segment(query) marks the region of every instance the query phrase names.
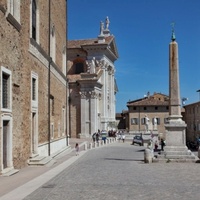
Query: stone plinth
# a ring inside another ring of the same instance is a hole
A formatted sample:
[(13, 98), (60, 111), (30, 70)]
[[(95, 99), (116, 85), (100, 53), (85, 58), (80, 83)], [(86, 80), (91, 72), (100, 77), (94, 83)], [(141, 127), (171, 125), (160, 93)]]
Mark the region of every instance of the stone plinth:
[(167, 142), (163, 152), (162, 151), (160, 155), (158, 155), (157, 159), (154, 159), (154, 162), (162, 161), (171, 162), (196, 162), (198, 159), (187, 147), (185, 144), (185, 130), (186, 126), (185, 122), (180, 119), (177, 120), (171, 120), (169, 124), (165, 126), (166, 128), (166, 140)]

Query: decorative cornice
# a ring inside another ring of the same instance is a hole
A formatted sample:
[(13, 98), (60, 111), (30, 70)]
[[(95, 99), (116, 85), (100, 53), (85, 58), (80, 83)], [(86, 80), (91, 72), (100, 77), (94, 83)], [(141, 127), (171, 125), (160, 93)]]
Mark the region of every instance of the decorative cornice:
[(83, 91), (79, 92), (79, 93), (81, 97), (81, 99), (86, 99), (86, 97), (93, 99), (95, 99), (99, 98), (99, 94), (97, 92), (93, 91)]

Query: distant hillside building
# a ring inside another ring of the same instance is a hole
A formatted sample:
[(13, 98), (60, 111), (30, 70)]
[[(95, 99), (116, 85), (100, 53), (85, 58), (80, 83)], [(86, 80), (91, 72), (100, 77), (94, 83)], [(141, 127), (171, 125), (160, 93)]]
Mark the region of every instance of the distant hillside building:
[(115, 113), (116, 100), (115, 96), (118, 89), (115, 80), (115, 69), (114, 62), (119, 58), (114, 36), (110, 34), (109, 27), (109, 21), (107, 17), (106, 23), (106, 27), (102, 21), (100, 27), (100, 33), (97, 38), (93, 39), (73, 40), (68, 42), (68, 52), (67, 75), (69, 82), (69, 110), (70, 122), (69, 126), (71, 137), (88, 137), (99, 129), (102, 130), (108, 130), (112, 129), (116, 126)]
[[(165, 131), (165, 124), (168, 123), (169, 111), (169, 97), (166, 95), (159, 93), (155, 93), (151, 95), (148, 93), (146, 97), (132, 101), (127, 102), (128, 111), (129, 115), (129, 128), (128, 126), (129, 132), (136, 133), (144, 133), (148, 131), (154, 131), (158, 132), (161, 136), (164, 135)], [(148, 122), (148, 130), (146, 129), (146, 125)]]

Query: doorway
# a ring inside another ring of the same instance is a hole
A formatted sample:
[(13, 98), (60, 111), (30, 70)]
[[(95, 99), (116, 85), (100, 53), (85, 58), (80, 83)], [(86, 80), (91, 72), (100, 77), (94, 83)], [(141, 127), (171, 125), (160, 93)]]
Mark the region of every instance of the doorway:
[(10, 130), (9, 126), (10, 124), (9, 122), (11, 121), (6, 120), (4, 121), (3, 122), (3, 155), (2, 153), (3, 157), (3, 169), (8, 168), (9, 166), (9, 152), (10, 154), (9, 149), (8, 147), (10, 146), (9, 143)]
[(32, 125), (31, 140), (31, 153), (32, 155), (37, 154), (38, 149), (36, 148), (38, 148), (38, 144), (37, 139), (38, 138), (37, 135), (37, 116), (35, 112), (33, 112), (32, 115)]

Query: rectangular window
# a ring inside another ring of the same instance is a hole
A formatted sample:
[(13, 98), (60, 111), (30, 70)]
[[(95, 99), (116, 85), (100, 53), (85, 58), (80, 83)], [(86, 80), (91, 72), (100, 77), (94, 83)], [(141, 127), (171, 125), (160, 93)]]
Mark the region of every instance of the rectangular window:
[(3, 72), (2, 83), (3, 81), (2, 88), (2, 97), (3, 103), (2, 101), (3, 105), (3, 108), (8, 108), (9, 96), (9, 75), (4, 73)]
[(158, 110), (158, 108), (159, 107), (155, 106), (155, 110)]
[(51, 127), (51, 139), (55, 138), (54, 137), (54, 124), (52, 122)]
[(141, 124), (143, 124), (144, 126), (146, 119), (145, 118), (141, 118)]
[(32, 37), (35, 41), (36, 39), (36, 1), (34, 0), (32, 2)]
[(32, 100), (36, 100), (36, 79), (34, 78), (32, 78)]
[(138, 123), (138, 118), (131, 118), (131, 125), (137, 125)]
[(8, 10), (13, 17), (20, 23), (20, 0), (8, 0)]
[(63, 137), (65, 134), (65, 108), (63, 108), (62, 111), (62, 130), (61, 128), (62, 132)]
[(51, 111), (50, 112), (53, 117), (54, 115), (54, 96), (52, 95), (50, 95), (50, 107)]
[(31, 92), (32, 108), (38, 108), (38, 75), (34, 72), (32, 70), (31, 75), (31, 81), (30, 79), (31, 83), (30, 83), (31, 85), (30, 87), (31, 89), (30, 93)]
[(61, 133), (60, 127), (60, 123), (58, 123), (58, 137), (60, 137), (60, 131)]
[(6, 68), (2, 67), (1, 68), (1, 101), (2, 109), (11, 109), (12, 105), (11, 107), (12, 102), (10, 101), (12, 101), (11, 96), (12, 98), (12, 94), (11, 91), (12, 93), (11, 84), (12, 86), (11, 79), (12, 81), (11, 75), (11, 71)]
[(144, 106), (144, 110), (147, 110), (146, 106), (145, 108)]
[(160, 118), (156, 118), (157, 120), (157, 125), (160, 125)]

